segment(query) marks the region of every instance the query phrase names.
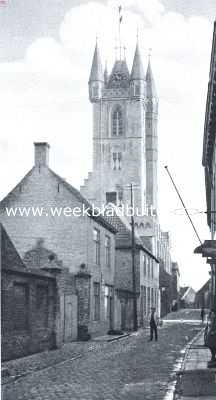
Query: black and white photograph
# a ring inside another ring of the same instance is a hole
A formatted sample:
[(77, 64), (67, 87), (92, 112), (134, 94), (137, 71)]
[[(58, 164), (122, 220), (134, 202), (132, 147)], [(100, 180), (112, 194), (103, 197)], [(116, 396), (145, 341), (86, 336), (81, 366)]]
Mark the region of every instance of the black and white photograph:
[(216, 0), (0, 0), (0, 255), (1, 277), (1, 399), (6, 400), (214, 400), (216, 396)]

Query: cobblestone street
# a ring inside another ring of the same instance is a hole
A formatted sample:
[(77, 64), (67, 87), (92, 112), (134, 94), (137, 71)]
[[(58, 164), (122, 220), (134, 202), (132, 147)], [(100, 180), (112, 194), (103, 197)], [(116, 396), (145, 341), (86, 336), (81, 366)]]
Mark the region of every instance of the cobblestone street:
[(190, 322), (173, 322), (165, 322), (159, 333), (159, 342), (148, 342), (148, 330), (141, 330), (137, 333), (118, 341), (98, 343), (94, 342), (83, 345), (88, 350), (81, 352), (81, 357), (72, 359), (73, 354), (69, 354), (65, 362), (29, 374), (3, 386), (3, 400), (108, 400), (160, 400), (164, 398), (169, 384), (173, 379), (173, 370), (177, 361), (181, 356), (181, 351), (199, 329), (197, 325)]

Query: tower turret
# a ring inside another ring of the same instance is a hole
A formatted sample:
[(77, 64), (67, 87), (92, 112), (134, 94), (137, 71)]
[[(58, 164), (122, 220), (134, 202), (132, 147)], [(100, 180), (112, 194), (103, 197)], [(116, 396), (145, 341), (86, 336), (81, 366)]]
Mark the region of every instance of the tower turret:
[(104, 82), (105, 88), (108, 82), (108, 74), (107, 61), (105, 65), (104, 76)]
[(157, 132), (158, 110), (158, 99), (153, 75), (151, 66), (151, 62), (149, 58), (149, 61), (146, 76), (146, 193), (147, 199), (146, 197), (147, 206), (153, 210), (157, 215), (158, 197), (158, 183), (157, 179), (158, 157), (158, 137)]
[(151, 62), (149, 58), (149, 60), (146, 75), (146, 95), (148, 99), (155, 99), (155, 101), (158, 100), (155, 83), (153, 75), (151, 66)]
[(104, 77), (102, 65), (100, 56), (98, 48), (97, 41), (96, 44), (93, 58), (91, 70), (88, 85), (89, 83), (89, 97), (91, 102), (95, 102), (99, 99), (101, 98), (103, 85), (104, 85)]
[(130, 79), (130, 92), (132, 97), (137, 97), (144, 96), (145, 82), (145, 76), (144, 72), (143, 65), (140, 53), (138, 42), (137, 43), (134, 57), (133, 64)]

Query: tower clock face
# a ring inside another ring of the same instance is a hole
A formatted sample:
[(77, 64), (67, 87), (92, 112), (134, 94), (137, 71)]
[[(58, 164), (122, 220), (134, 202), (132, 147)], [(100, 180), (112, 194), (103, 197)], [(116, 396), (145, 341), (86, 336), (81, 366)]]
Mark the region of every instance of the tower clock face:
[(113, 81), (117, 82), (122, 80), (123, 78), (122, 74), (116, 72), (116, 73), (113, 74)]
[(114, 72), (112, 75), (111, 82), (112, 83), (114, 87), (121, 87), (123, 82), (123, 85), (127, 82), (128, 78), (126, 74), (118, 72)]

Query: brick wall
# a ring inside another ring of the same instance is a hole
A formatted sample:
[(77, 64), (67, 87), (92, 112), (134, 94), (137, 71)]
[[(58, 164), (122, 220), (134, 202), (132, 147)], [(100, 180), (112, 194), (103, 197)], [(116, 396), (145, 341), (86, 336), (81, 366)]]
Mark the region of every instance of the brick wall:
[(43, 273), (35, 275), (29, 271), (21, 271), (11, 268), (7, 268), (2, 270), (2, 290), (1, 294), (2, 308), (2, 359), (7, 360), (24, 356), (32, 353), (50, 349), (55, 347), (55, 298), (56, 294), (55, 289), (55, 279)]
[[(62, 215), (53, 217), (49, 212), (50, 207), (69, 207), (73, 208), (78, 207), (82, 207), (82, 203), (65, 186), (46, 166), (34, 167), (27, 176), (1, 204), (0, 211), (0, 221), (3, 222), (19, 253), (23, 257), (37, 245), (38, 241), (42, 241), (44, 247), (52, 253), (57, 254), (58, 258), (61, 262), (63, 268), (67, 268), (74, 276), (79, 270), (81, 264), (85, 264), (88, 272), (91, 274), (90, 289), (90, 313), (89, 328), (92, 333), (102, 330), (107, 330), (108, 324), (105, 317), (104, 304), (104, 296), (103, 289), (104, 285), (114, 285), (115, 255), (115, 234), (108, 230), (94, 219), (87, 216), (81, 216), (79, 217)], [(31, 214), (27, 217), (15, 216), (7, 217), (5, 210), (6, 205), (8, 207), (30, 207), (35, 206), (40, 207), (44, 207), (48, 214), (41, 217), (37, 216), (35, 217)], [(94, 321), (93, 316), (93, 283), (98, 281), (101, 285), (101, 314), (100, 321)], [(94, 252), (93, 229), (96, 227), (100, 232), (100, 265), (96, 265), (94, 258)], [(110, 238), (111, 242), (111, 258), (110, 267), (105, 266), (105, 237), (107, 234)], [(64, 301), (62, 298), (60, 308), (62, 310)], [(74, 297), (75, 292), (71, 293)]]

